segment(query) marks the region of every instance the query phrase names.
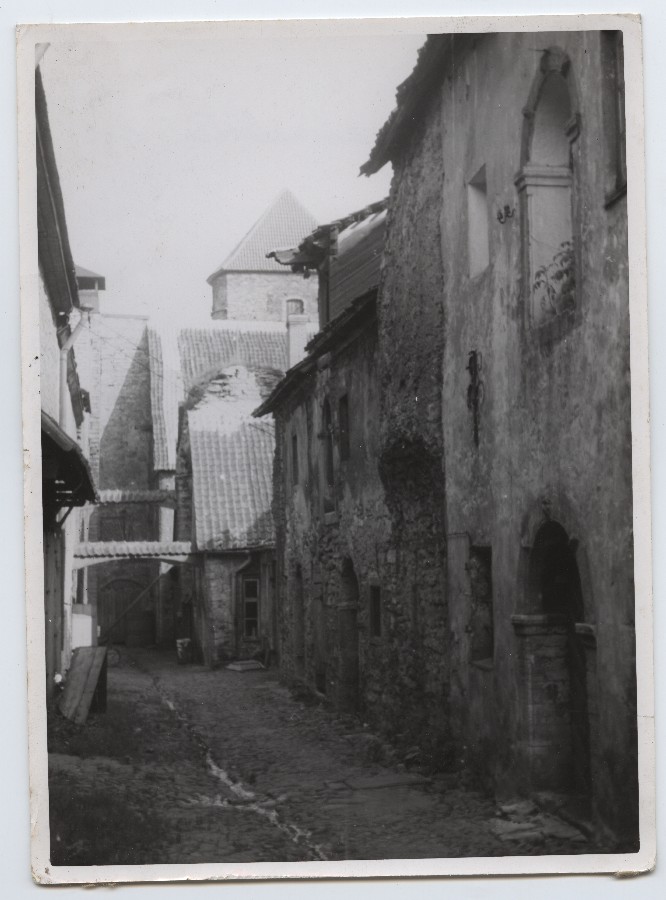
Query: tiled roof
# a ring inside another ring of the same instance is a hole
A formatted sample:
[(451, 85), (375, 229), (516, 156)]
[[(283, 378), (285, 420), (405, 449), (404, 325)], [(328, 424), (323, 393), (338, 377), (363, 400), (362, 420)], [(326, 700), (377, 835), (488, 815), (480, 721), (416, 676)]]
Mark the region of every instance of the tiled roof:
[(188, 542), (121, 541), (99, 541), (97, 542), (81, 542), (74, 550), (74, 559), (120, 559), (164, 558), (188, 556), (192, 551), (192, 545)]
[(221, 550), (249, 548), (273, 545), (275, 539), (271, 508), (272, 496), (272, 476), (274, 449), (274, 430), (272, 421), (259, 422), (251, 419), (244, 421), (234, 430), (221, 431), (218, 424), (224, 402), (206, 409), (194, 410), (188, 414), (188, 421), (191, 453), (196, 545), (199, 550)]
[(226, 321), (212, 323), (208, 328), (187, 328), (179, 330), (148, 328), (148, 343), (151, 378), (151, 407), (153, 431), (154, 470), (175, 470), (178, 429), (178, 407), (192, 387), (220, 372), (224, 368), (236, 364), (283, 373), (287, 367), (287, 332), (284, 323), (251, 323), (247, 326)]
[(216, 271), (208, 279), (209, 283), (223, 271), (262, 271), (285, 272), (275, 260), (265, 258), (268, 252), (276, 247), (295, 246), (316, 227), (317, 223), (311, 213), (303, 207), (290, 191), (284, 190), (260, 218)]
[(225, 367), (236, 363), (251, 367), (269, 368), (284, 371), (287, 367), (287, 333), (285, 327), (279, 330), (251, 331), (210, 328), (211, 329), (183, 329), (178, 335), (178, 345), (185, 389), (187, 391), (203, 377)]

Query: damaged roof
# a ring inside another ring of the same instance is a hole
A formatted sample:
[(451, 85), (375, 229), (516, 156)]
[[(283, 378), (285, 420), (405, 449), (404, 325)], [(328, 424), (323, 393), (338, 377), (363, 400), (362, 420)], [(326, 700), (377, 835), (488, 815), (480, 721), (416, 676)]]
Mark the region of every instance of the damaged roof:
[(413, 130), (433, 89), (440, 84), (445, 70), (444, 65), (448, 57), (454, 41), (466, 42), (477, 37), (476, 35), (431, 34), (427, 36), (426, 41), (419, 51), (416, 64), (412, 72), (396, 89), (396, 107), (378, 133), (368, 160), (360, 167), (360, 173), (368, 176), (375, 173), (391, 160), (397, 148)]
[(328, 268), (324, 276), (328, 278), (329, 317), (334, 319), (353, 301), (379, 285), (385, 237), (388, 197), (349, 215), (317, 228), (296, 246), (289, 249), (273, 249), (269, 255), (284, 266), (290, 266), (293, 272), (305, 272), (318, 268), (328, 259)]
[[(284, 323), (261, 322), (243, 323), (227, 320), (213, 323), (207, 328), (176, 329), (149, 327), (148, 332), (152, 424), (153, 428), (153, 463), (155, 471), (174, 471), (176, 467), (176, 450), (178, 438), (178, 408), (192, 390), (226, 368), (235, 364), (282, 373), (287, 369), (287, 331)], [(316, 326), (310, 327), (312, 334)]]

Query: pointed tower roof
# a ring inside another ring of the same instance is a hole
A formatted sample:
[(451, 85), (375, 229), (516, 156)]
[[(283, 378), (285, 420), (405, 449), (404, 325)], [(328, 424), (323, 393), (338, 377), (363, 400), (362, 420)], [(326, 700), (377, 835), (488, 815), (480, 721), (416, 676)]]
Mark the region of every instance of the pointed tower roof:
[(317, 227), (317, 222), (310, 212), (304, 207), (289, 190), (284, 190), (264, 213), (220, 266), (207, 280), (209, 284), (223, 271), (259, 271), (286, 272), (274, 259), (266, 259), (266, 254), (277, 247), (288, 247), (296, 245)]

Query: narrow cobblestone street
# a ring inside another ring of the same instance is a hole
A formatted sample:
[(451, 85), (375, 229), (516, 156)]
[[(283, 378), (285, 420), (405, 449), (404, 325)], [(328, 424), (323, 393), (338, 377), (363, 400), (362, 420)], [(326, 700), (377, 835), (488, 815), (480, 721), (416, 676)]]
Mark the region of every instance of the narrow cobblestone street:
[[(338, 717), (317, 703), (295, 699), (272, 671), (238, 672), (195, 665), (177, 666), (173, 654), (123, 649), (120, 665), (109, 669), (108, 713), (91, 717), (80, 730), (61, 719), (52, 724), (50, 751), (52, 858), (60, 864), (191, 863), (487, 856), (541, 853), (579, 853), (593, 850), (581, 834), (554, 818), (544, 830), (543, 816), (516, 823), (499, 813), (491, 799), (461, 786), (457, 774), (424, 777), (387, 758), (388, 748), (356, 719)], [(75, 822), (75, 841), (67, 837), (67, 798), (86, 810), (85, 828)], [(114, 827), (115, 808), (122, 827)]]

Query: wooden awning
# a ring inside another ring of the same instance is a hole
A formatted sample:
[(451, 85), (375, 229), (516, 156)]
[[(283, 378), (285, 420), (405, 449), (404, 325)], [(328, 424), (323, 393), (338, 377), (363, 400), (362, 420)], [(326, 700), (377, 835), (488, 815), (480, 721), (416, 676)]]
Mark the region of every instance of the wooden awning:
[(42, 472), (43, 507), (46, 513), (54, 514), (60, 509), (83, 505), (87, 502), (96, 503), (97, 497), (89, 464), (77, 442), (68, 435), (51, 416), (42, 410), (41, 415)]

